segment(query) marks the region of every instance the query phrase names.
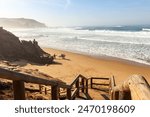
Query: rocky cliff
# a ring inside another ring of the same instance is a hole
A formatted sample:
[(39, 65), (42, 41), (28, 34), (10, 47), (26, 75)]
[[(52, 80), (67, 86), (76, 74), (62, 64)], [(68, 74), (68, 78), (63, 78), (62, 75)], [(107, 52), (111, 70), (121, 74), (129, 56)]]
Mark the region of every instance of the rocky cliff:
[(38, 46), (38, 42), (34, 40), (33, 42), (31, 41), (20, 41), (18, 37), (17, 37), (11, 33), (5, 30), (1, 27), (0, 28), (0, 59), (7, 60), (5, 59), (10, 60), (16, 60), (20, 59), (29, 60), (29, 61), (38, 63), (45, 64), (52, 63), (53, 61), (53, 57), (49, 54), (45, 52)]

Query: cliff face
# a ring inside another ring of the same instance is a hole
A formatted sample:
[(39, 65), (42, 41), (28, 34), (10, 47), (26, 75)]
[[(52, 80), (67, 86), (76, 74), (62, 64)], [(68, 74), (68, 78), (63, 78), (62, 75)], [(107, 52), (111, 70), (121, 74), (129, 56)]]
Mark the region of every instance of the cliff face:
[(1, 26), (9, 28), (42, 28), (46, 27), (46, 25), (37, 21), (32, 19), (18, 18), (0, 18), (0, 26)]
[(29, 61), (43, 64), (52, 63), (53, 59), (53, 57), (48, 54), (41, 49), (38, 45), (38, 44), (34, 39), (33, 43), (32, 41), (20, 41), (18, 37), (17, 37), (11, 33), (7, 31), (0, 27), (0, 59), (14, 60), (21, 59), (29, 60)]

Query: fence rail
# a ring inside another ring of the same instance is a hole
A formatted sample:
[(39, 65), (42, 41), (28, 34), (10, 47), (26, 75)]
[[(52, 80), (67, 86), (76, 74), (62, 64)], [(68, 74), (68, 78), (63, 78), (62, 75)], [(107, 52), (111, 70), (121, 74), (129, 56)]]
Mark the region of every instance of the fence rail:
[(60, 84), (62, 87), (66, 87), (66, 84), (63, 82), (57, 80), (57, 81), (54, 79), (46, 79), (39, 77), (32, 76), (30, 75), (17, 72), (2, 68), (0, 68), (0, 78), (11, 80), (13, 81), (13, 85), (14, 99), (17, 100), (25, 100), (25, 89), (24, 82), (30, 83), (41, 84), (51, 86), (51, 95), (52, 99), (56, 99), (57, 97), (56, 90), (57, 92), (57, 88)]
[[(102, 88), (100, 87), (103, 86), (107, 87), (105, 86), (109, 87), (110, 83), (109, 84), (110, 78), (96, 77), (91, 77), (90, 80), (91, 89), (94, 89), (102, 91), (107, 91), (105, 92), (109, 91), (109, 88)], [(95, 86), (100, 86), (98, 89), (98, 87), (93, 87)], [(93, 82), (95, 81), (100, 81), (98, 82)], [(103, 81), (105, 82), (102, 82)], [(107, 82), (107, 83), (106, 84), (106, 82)]]

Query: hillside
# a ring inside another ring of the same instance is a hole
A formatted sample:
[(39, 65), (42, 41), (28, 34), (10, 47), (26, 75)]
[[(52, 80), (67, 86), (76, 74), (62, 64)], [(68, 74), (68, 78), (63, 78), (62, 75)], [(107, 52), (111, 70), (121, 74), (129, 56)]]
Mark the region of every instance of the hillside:
[(20, 41), (18, 37), (17, 37), (11, 33), (5, 30), (1, 27), (0, 28), (0, 60), (15, 60), (22, 59), (37, 63), (45, 64), (52, 63), (53, 61), (53, 57), (48, 54), (41, 49), (38, 45), (38, 42), (34, 40), (33, 42), (31, 41)]
[(41, 23), (33, 19), (18, 18), (0, 18), (0, 26), (6, 28), (43, 28), (47, 26), (43, 23)]

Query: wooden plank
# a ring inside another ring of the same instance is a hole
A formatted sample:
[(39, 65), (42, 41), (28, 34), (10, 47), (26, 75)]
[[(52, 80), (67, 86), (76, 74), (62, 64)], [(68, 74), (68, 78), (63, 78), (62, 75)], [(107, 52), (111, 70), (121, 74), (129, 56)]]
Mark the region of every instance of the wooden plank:
[(14, 99), (17, 100), (25, 100), (25, 89), (24, 82), (22, 81), (13, 81), (13, 85), (14, 95)]
[(72, 92), (71, 99), (75, 99), (76, 96), (78, 92), (78, 89), (77, 88)]
[(129, 78), (129, 79), (122, 83), (122, 84), (115, 87), (114, 88), (113, 90), (115, 91), (119, 91), (130, 92), (131, 96), (131, 99), (136, 100), (150, 100), (150, 87), (148, 83), (144, 77), (139, 75), (134, 75), (130, 77)]
[(104, 80), (109, 80), (110, 78), (97, 77), (91, 77), (91, 79), (95, 79)]

